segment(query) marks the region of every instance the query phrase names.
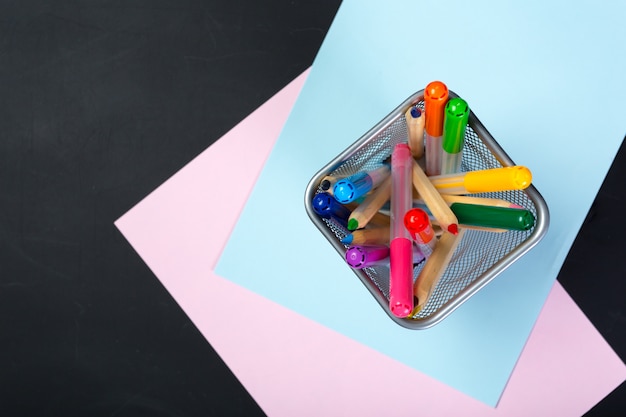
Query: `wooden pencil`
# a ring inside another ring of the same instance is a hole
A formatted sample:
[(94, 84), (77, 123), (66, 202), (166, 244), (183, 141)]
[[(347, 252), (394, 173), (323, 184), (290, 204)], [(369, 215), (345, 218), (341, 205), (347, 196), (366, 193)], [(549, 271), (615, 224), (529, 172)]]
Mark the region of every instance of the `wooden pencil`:
[[(496, 228), (486, 227), (481, 226), (467, 225), (460, 223), (459, 228), (461, 229), (492, 232), (493, 233), (502, 233), (507, 232), (510, 230), (500, 228)], [(440, 236), (442, 231), (442, 230), (435, 218), (432, 222), (433, 227), (437, 236)], [(437, 235), (437, 230), (439, 230), (439, 235)]]
[(466, 230), (461, 228), (457, 235), (445, 232), (439, 239), (432, 253), (427, 259), (414, 284), (414, 295), (417, 299), (412, 315), (417, 314), (425, 306), (449, 264), (452, 257)]
[[(483, 197), (479, 197), (459, 195), (440, 194), (444, 201), (450, 205), (454, 203), (460, 203), (481, 205), (490, 206), (510, 208), (521, 208), (521, 206), (503, 199), (495, 198)], [(419, 193), (417, 197), (418, 198), (414, 198), (414, 203), (426, 203), (419, 197)]]
[(424, 133), (425, 117), (423, 111), (416, 106), (411, 106), (405, 113), (405, 118), (408, 136), (408, 143), (412, 156), (416, 159), (422, 158), (424, 151)]
[[(348, 220), (348, 229), (351, 230), (362, 229), (373, 219), (383, 205), (389, 200), (391, 193), (391, 176), (389, 176), (371, 193), (364, 199), (362, 203), (357, 206), (351, 213)], [(387, 216), (387, 224), (389, 224), (389, 217)]]
[(333, 193), (333, 189), (336, 182), (345, 177), (328, 175), (324, 177), (321, 179), (320, 184), (321, 189), (327, 192), (332, 195)]
[(458, 233), (458, 221), (455, 215), (450, 208), (448, 204), (429, 180), (425, 173), (414, 159), (412, 173), (413, 185), (430, 211), (443, 229), (453, 234)]
[(376, 227), (356, 230), (346, 236), (346, 237), (340, 241), (345, 244), (354, 245), (389, 245), (390, 235), (390, 229), (388, 225), (387, 227)]

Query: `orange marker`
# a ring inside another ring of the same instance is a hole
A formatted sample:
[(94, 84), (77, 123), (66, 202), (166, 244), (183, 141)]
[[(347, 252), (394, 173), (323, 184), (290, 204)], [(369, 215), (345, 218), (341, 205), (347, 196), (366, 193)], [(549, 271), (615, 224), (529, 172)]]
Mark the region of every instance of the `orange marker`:
[(424, 94), (425, 128), (425, 144), (426, 174), (429, 176), (440, 175), (441, 171), (443, 149), (442, 144), (443, 127), (445, 106), (448, 100), (448, 88), (443, 82), (437, 81), (433, 81), (427, 85)]

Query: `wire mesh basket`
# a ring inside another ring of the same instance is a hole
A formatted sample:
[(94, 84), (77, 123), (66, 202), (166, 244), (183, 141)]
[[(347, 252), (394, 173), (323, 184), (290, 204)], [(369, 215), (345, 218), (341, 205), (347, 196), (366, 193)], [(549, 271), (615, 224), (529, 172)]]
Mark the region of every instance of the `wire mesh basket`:
[[(389, 269), (385, 266), (376, 266), (353, 270), (390, 318), (398, 324), (409, 329), (425, 329), (438, 323), (539, 242), (547, 231), (549, 220), (548, 208), (543, 198), (533, 185), (523, 190), (476, 194), (472, 196), (504, 199), (531, 211), (537, 220), (533, 228), (523, 231), (512, 230), (501, 233), (478, 230), (466, 230), (447, 267), (427, 303), (416, 315), (406, 318), (397, 318), (389, 311)], [(411, 96), (369, 131), (325, 166), (310, 180), (305, 193), (305, 206), (310, 219), (343, 259), (349, 246), (340, 242), (350, 231), (337, 220), (318, 217), (312, 206), (313, 196), (323, 191), (319, 185), (325, 176), (345, 177), (360, 172), (367, 172), (378, 168), (391, 154), (396, 144), (407, 141), (407, 127), (404, 115), (408, 108), (415, 105), (423, 109), (424, 89)], [(466, 132), (461, 168), (462, 172), (511, 166), (515, 164), (471, 111)], [(425, 262), (414, 266), (414, 280), (418, 275)], [(459, 97), (450, 90), (449, 98)]]

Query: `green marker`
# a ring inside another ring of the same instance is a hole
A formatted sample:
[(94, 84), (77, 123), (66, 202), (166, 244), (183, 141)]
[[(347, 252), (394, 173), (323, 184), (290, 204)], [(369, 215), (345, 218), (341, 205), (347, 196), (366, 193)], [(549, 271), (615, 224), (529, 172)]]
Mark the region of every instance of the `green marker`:
[(516, 230), (525, 231), (531, 229), (535, 224), (535, 216), (528, 210), (524, 209), (503, 207), (482, 205), (461, 203), (452, 203), (450, 208), (457, 218), (459, 225), (474, 226), (497, 229)]
[(459, 98), (454, 98), (449, 100), (444, 109), (444, 119), (442, 139), (442, 160), (441, 175), (447, 174), (458, 173), (461, 169), (462, 151), (464, 143), (466, 129), (468, 122), (470, 111), (469, 107), (463, 99)]

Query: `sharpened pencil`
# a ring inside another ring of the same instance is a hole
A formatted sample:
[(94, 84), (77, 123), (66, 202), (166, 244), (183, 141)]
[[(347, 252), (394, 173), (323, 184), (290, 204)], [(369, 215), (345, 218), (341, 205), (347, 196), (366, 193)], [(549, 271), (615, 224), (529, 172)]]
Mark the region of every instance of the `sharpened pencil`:
[(390, 235), (390, 228), (388, 227), (380, 227), (355, 230), (340, 241), (344, 244), (355, 245), (389, 245)]
[(412, 315), (417, 314), (425, 306), (428, 301), (449, 264), (452, 257), (465, 232), (465, 229), (460, 229), (458, 234), (444, 233), (439, 239), (432, 253), (426, 260), (414, 284), (414, 295), (417, 299)]
[(391, 176), (389, 176), (371, 193), (367, 195), (363, 202), (356, 207), (351, 213), (348, 220), (348, 230), (354, 230), (364, 228), (377, 213), (384, 204), (389, 200), (391, 193)]
[(442, 197), (437, 190), (432, 184), (420, 166), (414, 159), (412, 172), (413, 184), (415, 188), (441, 227), (453, 234), (458, 233), (458, 221), (448, 204)]
[[(521, 206), (503, 199), (495, 198), (483, 197), (479, 197), (459, 195), (454, 195), (442, 194), (441, 196), (448, 205), (452, 205), (454, 203), (460, 203), (481, 205), (488, 206), (500, 207), (513, 208), (521, 208)], [(418, 195), (414, 200), (414, 204), (425, 203)]]
[(327, 192), (331, 194), (332, 195), (333, 194), (333, 190), (335, 183), (345, 177), (342, 177), (327, 175), (320, 181), (320, 186), (322, 190)]
[(416, 159), (422, 158), (424, 151), (424, 136), (425, 114), (416, 106), (412, 106), (405, 112), (405, 118), (408, 134), (408, 144), (411, 151), (411, 155)]

